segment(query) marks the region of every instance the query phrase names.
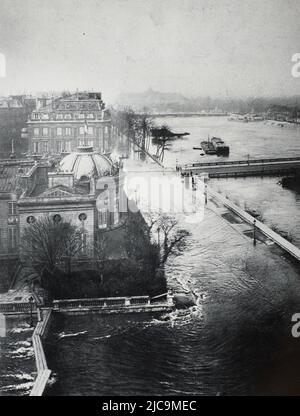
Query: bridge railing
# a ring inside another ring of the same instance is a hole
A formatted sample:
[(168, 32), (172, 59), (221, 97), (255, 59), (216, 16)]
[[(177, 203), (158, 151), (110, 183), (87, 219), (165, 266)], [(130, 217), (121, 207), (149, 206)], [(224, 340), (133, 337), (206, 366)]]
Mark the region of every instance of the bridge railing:
[(36, 305), (33, 301), (30, 305), (30, 302), (11, 302), (9, 303), (1, 303), (0, 306), (0, 312), (2, 313), (6, 313), (21, 312), (19, 313), (25, 312), (29, 313), (31, 311), (35, 312), (37, 309)]
[(151, 298), (148, 296), (134, 296), (132, 297), (120, 297), (102, 298), (80, 299), (53, 300), (53, 306), (54, 310), (67, 309), (93, 308), (97, 308), (98, 307), (103, 308), (126, 307), (131, 306), (151, 304)]
[(224, 166), (228, 165), (245, 164), (245, 165), (250, 164), (274, 163), (279, 162), (283, 162), (300, 161), (300, 157), (291, 157), (289, 158), (280, 158), (258, 159), (252, 159), (231, 161), (209, 162), (198, 162), (190, 164), (185, 164), (184, 167), (187, 168), (195, 167), (216, 166)]

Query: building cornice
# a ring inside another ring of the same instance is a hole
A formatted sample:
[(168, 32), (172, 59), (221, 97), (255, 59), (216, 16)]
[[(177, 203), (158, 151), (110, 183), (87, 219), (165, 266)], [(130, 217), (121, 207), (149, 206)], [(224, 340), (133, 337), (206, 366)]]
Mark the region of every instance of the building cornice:
[[(58, 124), (56, 125), (63, 124), (80, 124), (83, 126), (85, 125), (85, 121), (83, 120), (28, 120), (27, 123), (28, 125), (32, 124), (36, 125), (37, 124)], [(101, 123), (99, 124), (110, 123), (111, 121), (111, 119), (101, 120), (94, 120), (90, 119), (92, 120), (87, 120), (87, 124), (94, 123)]]

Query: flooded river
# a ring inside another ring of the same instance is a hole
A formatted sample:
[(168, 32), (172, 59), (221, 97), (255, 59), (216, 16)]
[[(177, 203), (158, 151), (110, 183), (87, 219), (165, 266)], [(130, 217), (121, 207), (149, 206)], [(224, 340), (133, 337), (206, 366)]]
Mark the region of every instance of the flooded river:
[[(47, 395), (150, 395), (174, 395), (178, 394), (223, 395), (300, 394), (300, 357), (299, 340), (291, 336), (291, 315), (300, 311), (300, 267), (274, 248), (260, 243), (255, 248), (248, 238), (236, 232), (229, 222), (218, 216), (208, 206), (203, 221), (197, 224), (181, 224), (191, 232), (187, 250), (180, 256), (172, 259), (167, 263), (166, 272), (169, 286), (176, 292), (194, 294), (197, 306), (184, 312), (174, 311), (167, 320), (155, 315), (90, 316), (60, 317), (53, 322), (51, 333), (46, 346), (49, 367), (54, 371), (55, 382), (47, 390)], [(300, 156), (300, 129), (295, 127), (283, 128), (262, 123), (233, 123), (222, 117), (204, 117), (200, 118), (177, 118), (156, 120), (179, 132), (189, 131), (189, 138), (176, 141), (166, 156), (165, 163), (172, 165), (200, 160), (200, 156), (192, 148), (209, 135), (221, 136), (230, 147), (230, 159), (250, 158)], [(240, 179), (212, 180), (211, 184), (245, 208), (259, 211), (265, 222), (291, 234), (295, 244), (300, 245), (299, 212), (299, 195), (278, 185), (278, 178), (248, 178)], [(4, 346), (2, 357), (2, 377), (7, 376), (3, 367), (12, 368)], [(217, 158), (205, 156), (201, 160), (213, 160)], [(15, 343), (14, 334), (8, 342)], [(21, 374), (18, 367), (14, 374)], [(19, 363), (26, 366), (26, 360)]]

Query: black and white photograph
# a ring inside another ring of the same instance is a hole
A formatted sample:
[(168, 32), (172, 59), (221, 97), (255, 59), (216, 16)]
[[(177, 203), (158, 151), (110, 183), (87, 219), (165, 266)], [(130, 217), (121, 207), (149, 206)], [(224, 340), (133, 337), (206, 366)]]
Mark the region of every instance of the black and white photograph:
[[(0, 0), (0, 398), (41, 396), (49, 402), (56, 396), (97, 398), (97, 415), (108, 413), (133, 414), (143, 410), (152, 413), (199, 413), (204, 396), (223, 401), (222, 396), (300, 396), (300, 0)], [(47, 407), (40, 402), (41, 413)]]

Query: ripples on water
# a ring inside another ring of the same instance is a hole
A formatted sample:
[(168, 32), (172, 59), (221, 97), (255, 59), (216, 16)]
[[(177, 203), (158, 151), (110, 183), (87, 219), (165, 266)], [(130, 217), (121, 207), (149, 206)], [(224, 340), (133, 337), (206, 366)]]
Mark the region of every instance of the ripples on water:
[[(182, 313), (172, 313), (168, 321), (157, 316), (141, 315), (61, 317), (56, 320), (52, 338), (48, 340), (47, 350), (50, 366), (57, 374), (56, 383), (48, 390), (48, 394), (138, 395), (205, 394), (212, 395), (282, 393), (300, 393), (296, 380), (300, 356), (298, 342), (290, 336), (290, 318), (300, 304), (299, 272), (293, 264), (273, 253), (268, 247), (261, 245), (254, 248), (250, 242), (230, 227), (226, 221), (208, 211), (203, 222), (192, 230), (193, 234), (187, 251), (167, 265), (167, 275), (170, 286), (177, 292), (190, 291), (200, 298), (198, 307)], [(62, 333), (75, 336), (61, 338)]]
[[(232, 394), (300, 394), (300, 359), (299, 340), (291, 337), (291, 315), (300, 311), (299, 267), (279, 253), (278, 249), (259, 244), (255, 248), (245, 236), (239, 234), (224, 220), (207, 209), (204, 222), (192, 227), (186, 224), (192, 233), (188, 248), (183, 255), (169, 262), (166, 271), (169, 285), (177, 292), (193, 293), (197, 299), (197, 307), (182, 314), (172, 313), (168, 321), (153, 316), (141, 315), (70, 317), (57, 320), (53, 329), (56, 334), (49, 341), (48, 348), (51, 364), (57, 373), (57, 382), (48, 390), (48, 394), (110, 394), (114, 395), (165, 394), (227, 395)], [(283, 157), (300, 155), (299, 127), (283, 128), (257, 123), (230, 123), (224, 118), (177, 118), (157, 120), (168, 124), (176, 131), (190, 131), (189, 138), (173, 142), (172, 151), (166, 153), (165, 164), (186, 163), (199, 160), (200, 156), (192, 148), (209, 135), (221, 136), (231, 147), (230, 160), (248, 157)], [(219, 187), (222, 192), (232, 193), (235, 199), (245, 201), (248, 209), (260, 209), (267, 223), (272, 223), (284, 230), (293, 230), (296, 240), (300, 239), (298, 219), (299, 199), (295, 194), (279, 187), (276, 178), (249, 178), (240, 180), (212, 181), (213, 186)], [(68, 331), (74, 334), (88, 330), (86, 334), (60, 339), (61, 332)], [(218, 158), (205, 156), (200, 160), (213, 160)]]
[[(46, 348), (50, 368), (54, 371), (56, 381), (48, 389), (47, 394), (72, 395), (158, 395), (195, 394), (199, 395), (262, 394), (300, 394), (300, 357), (299, 340), (291, 337), (291, 315), (300, 311), (300, 268), (273, 248), (259, 243), (255, 248), (245, 236), (238, 234), (225, 220), (206, 209), (205, 220), (196, 226), (186, 225), (192, 233), (187, 250), (183, 254), (168, 263), (166, 270), (169, 285), (175, 292), (187, 292), (193, 294), (197, 300), (197, 306), (184, 312), (172, 312), (168, 318), (144, 314), (136, 315), (56, 317)], [(230, 158), (255, 157), (300, 156), (299, 128), (280, 128), (257, 123), (231, 123), (223, 118), (162, 119), (177, 131), (190, 131), (191, 137), (174, 142), (171, 152), (166, 155), (166, 163), (174, 163), (177, 157), (182, 164), (200, 159), (192, 147), (209, 135), (221, 136), (231, 147)], [(280, 189), (273, 178), (249, 178), (212, 182), (221, 191), (232, 193), (234, 198), (245, 200), (249, 209), (262, 209), (267, 223), (274, 221), (280, 228), (287, 229), (290, 224), (299, 242), (297, 215), (299, 211), (299, 199), (292, 192)], [(22, 374), (19, 369), (27, 363), (21, 362), (13, 370), (5, 360), (11, 374)], [(211, 161), (215, 157), (203, 157)]]
[(27, 323), (14, 320), (7, 320), (7, 328), (6, 337), (0, 339), (0, 396), (13, 395), (28, 395), (33, 385), (35, 367), (34, 354), (31, 341), (32, 330)]

